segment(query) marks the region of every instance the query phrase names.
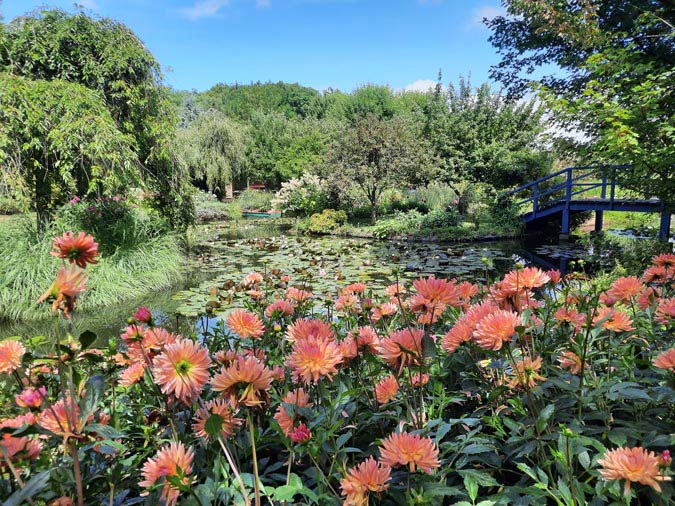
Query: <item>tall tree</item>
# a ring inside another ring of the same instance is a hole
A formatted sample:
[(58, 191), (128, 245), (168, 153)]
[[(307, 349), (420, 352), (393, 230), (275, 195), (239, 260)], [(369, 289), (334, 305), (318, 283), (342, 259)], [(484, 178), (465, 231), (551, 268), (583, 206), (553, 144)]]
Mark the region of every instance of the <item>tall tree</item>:
[(179, 130), (179, 140), (180, 146), (178, 150), (183, 164), (196, 182), (206, 186), (211, 190), (220, 195), (224, 194), (226, 185), (230, 184), (234, 179), (244, 173), (247, 162), (245, 155), (246, 143), (246, 133), (244, 127), (238, 123), (228, 118), (222, 113), (216, 110), (210, 110), (198, 116), (187, 129)]
[(432, 164), (427, 143), (419, 137), (414, 125), (406, 118), (401, 116), (385, 119), (372, 115), (357, 119), (339, 133), (330, 147), (321, 170), (323, 176), (335, 187), (343, 191), (354, 184), (370, 205), (372, 222), (377, 220), (377, 210), (382, 194), (386, 189), (405, 186), (418, 182), (424, 182), (430, 172)]
[[(534, 87), (554, 110), (561, 126), (580, 130), (585, 134), (572, 143), (574, 154), (588, 161), (634, 164), (632, 169), (619, 174), (625, 184), (648, 196), (656, 196), (675, 207), (675, 151), (672, 147), (675, 142), (675, 10), (671, 0), (578, 0), (567, 2), (552, 2), (541, 0), (507, 0), (506, 4), (508, 15), (497, 18), (487, 23), (493, 31), (491, 40), (503, 57), (501, 63), (492, 69), (492, 76), (500, 80), (516, 95)], [(551, 67), (560, 69), (552, 74), (544, 74)], [(543, 77), (533, 78), (533, 72), (544, 73)]]
[(42, 10), (14, 20), (3, 27), (0, 42), (0, 67), (3, 71), (30, 79), (50, 81), (59, 80), (77, 83), (98, 93), (120, 131), (133, 137), (133, 148), (144, 167), (143, 180), (156, 196), (157, 203), (176, 224), (189, 215), (190, 204), (183, 178), (171, 153), (176, 120), (167, 92), (163, 86), (159, 63), (138, 38), (123, 24), (110, 19), (95, 19), (81, 13), (69, 14), (59, 10)]
[(84, 195), (94, 192), (116, 192), (129, 185), (137, 184), (141, 178), (140, 165), (133, 149), (133, 138), (119, 131), (115, 122), (97, 94), (78, 84), (56, 80), (52, 81), (32, 80), (0, 73), (0, 163), (4, 174), (18, 175), (35, 205), (38, 227), (43, 227), (55, 207), (62, 204), (73, 195)]
[(474, 89), (468, 80), (460, 79), (458, 86), (450, 85), (447, 90), (437, 88), (424, 108), (424, 134), (430, 141), (442, 165), (439, 176), (449, 185), (462, 181), (487, 183), (497, 188), (507, 188), (543, 175), (551, 169), (551, 158), (544, 145), (542, 134), (545, 126), (542, 119), (543, 111), (533, 100), (513, 101), (494, 91), (486, 83)]

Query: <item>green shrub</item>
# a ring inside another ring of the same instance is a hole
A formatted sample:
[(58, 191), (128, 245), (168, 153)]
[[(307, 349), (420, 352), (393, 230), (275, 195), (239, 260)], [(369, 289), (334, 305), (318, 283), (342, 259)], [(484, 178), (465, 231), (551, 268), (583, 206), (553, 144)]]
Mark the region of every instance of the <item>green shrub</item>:
[(14, 198), (5, 196), (0, 196), (0, 215), (8, 215), (17, 214), (25, 211), (27, 207), (26, 203)]
[(392, 217), (378, 220), (373, 227), (373, 236), (379, 239), (383, 239), (397, 235), (411, 232), (419, 228), (424, 217), (418, 210), (412, 210), (407, 212), (398, 212)]
[(458, 202), (458, 197), (455, 191), (446, 184), (438, 182), (433, 182), (425, 187), (419, 187), (413, 190), (409, 193), (408, 200), (410, 208), (416, 208), (423, 212), (426, 210), (441, 210), (452, 206), (456, 206)]
[(154, 211), (145, 209), (136, 204), (131, 203), (123, 197), (114, 196), (112, 197), (105, 196), (92, 200), (82, 200), (77, 197), (60, 209), (57, 228), (87, 232), (95, 238), (99, 245), (99, 251), (104, 255), (111, 255), (119, 249), (130, 249), (160, 236), (170, 230), (167, 221)]
[(272, 201), (275, 195), (270, 192), (262, 190), (246, 189), (238, 195), (235, 201), (242, 210), (250, 210), (267, 211), (272, 208)]
[(420, 224), (422, 228), (427, 229), (448, 228), (457, 226), (460, 221), (460, 217), (456, 209), (451, 208), (447, 209), (433, 209), (426, 215), (422, 219)]
[(329, 231), (334, 231), (345, 225), (347, 221), (347, 215), (345, 211), (339, 210), (325, 209), (320, 213), (316, 213), (305, 219), (300, 222), (300, 229), (307, 233), (321, 233)]

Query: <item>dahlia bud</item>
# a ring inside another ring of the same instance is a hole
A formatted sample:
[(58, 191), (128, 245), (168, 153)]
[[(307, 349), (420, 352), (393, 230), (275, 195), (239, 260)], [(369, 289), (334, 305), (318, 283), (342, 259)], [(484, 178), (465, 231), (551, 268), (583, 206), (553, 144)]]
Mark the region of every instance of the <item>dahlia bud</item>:
[(139, 323), (145, 323), (151, 325), (152, 323), (152, 315), (149, 309), (145, 306), (139, 306), (133, 316), (134, 320)]
[(668, 467), (670, 466), (672, 462), (672, 458), (670, 454), (669, 450), (664, 450), (659, 457), (659, 466), (664, 467)]
[(300, 423), (297, 427), (296, 426), (289, 435), (290, 439), (295, 443), (303, 443), (311, 438), (311, 433), (308, 427), (304, 423)]

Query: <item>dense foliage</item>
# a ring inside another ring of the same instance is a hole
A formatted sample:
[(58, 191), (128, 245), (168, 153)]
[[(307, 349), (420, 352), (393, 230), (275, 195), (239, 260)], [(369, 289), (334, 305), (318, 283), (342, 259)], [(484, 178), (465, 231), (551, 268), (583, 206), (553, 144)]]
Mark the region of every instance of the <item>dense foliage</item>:
[[(639, 0), (628, 2), (618, 2), (614, 0), (584, 0), (573, 2), (559, 2), (510, 0), (505, 3), (509, 14), (488, 22), (493, 31), (491, 40), (503, 56), (501, 63), (493, 68), (492, 76), (500, 80), (514, 95), (521, 95), (532, 86), (541, 90), (541, 95), (554, 110), (557, 121), (562, 127), (582, 131), (572, 142), (573, 153), (578, 156), (580, 144), (584, 149), (580, 154), (589, 160), (613, 163), (633, 163), (633, 169), (619, 174), (626, 186), (640, 191), (646, 197), (657, 196), (672, 207), (675, 187), (672, 176), (675, 156), (672, 146), (675, 139), (675, 123), (673, 65), (675, 58), (675, 13), (671, 2), (659, 0)], [(544, 69), (544, 77), (534, 78), (531, 74)], [(547, 75), (548, 70), (557, 67), (565, 71)]]
[[(143, 166), (141, 182), (153, 192), (157, 206), (163, 210), (175, 226), (190, 222), (191, 207), (188, 189), (171, 150), (176, 121), (162, 82), (159, 64), (143, 44), (124, 24), (108, 19), (95, 19), (80, 13), (71, 15), (59, 10), (42, 10), (13, 20), (0, 31), (0, 68), (2, 72), (21, 77), (27, 81), (47, 82), (51, 85), (34, 84), (44, 90), (46, 97), (42, 98), (26, 90), (13, 104), (18, 110), (16, 115), (28, 117), (35, 114), (35, 109), (45, 109), (41, 114), (60, 114), (59, 110), (52, 111), (47, 102), (51, 96), (54, 101), (67, 88), (71, 94), (58, 107), (76, 109), (81, 106), (81, 122), (86, 122), (89, 114), (93, 125), (76, 132), (79, 137), (64, 136), (61, 144), (53, 145), (38, 131), (29, 133), (28, 147), (23, 132), (12, 129), (0, 132), (0, 147), (5, 158), (20, 159), (26, 148), (31, 162), (37, 156), (29, 150), (46, 150), (45, 155), (38, 162), (40, 170), (46, 171), (52, 183), (62, 178), (75, 180), (75, 168), (66, 165), (60, 174), (51, 174), (60, 167), (46, 164), (44, 158), (64, 158), (64, 152), (75, 151), (80, 141), (90, 146), (89, 151), (96, 151), (97, 159), (91, 160), (83, 156), (80, 171), (96, 171), (96, 163), (102, 159), (115, 157), (120, 151), (116, 144), (131, 150), (135, 158)], [(122, 174), (129, 157), (118, 156), (113, 167)], [(2, 78), (15, 89), (19, 80), (8, 77)], [(107, 142), (102, 141), (98, 128), (109, 133)], [(43, 214), (47, 210), (38, 198), (35, 203)]]
[(307, 272), (299, 276), (272, 269), (212, 288), (204, 314), (221, 314), (197, 336), (184, 338), (155, 325), (153, 314), (142, 306), (132, 316), (118, 341), (96, 349), (94, 334), (69, 335), (64, 325), (76, 309), (90, 266), (99, 256), (92, 238), (69, 235), (54, 241), (54, 254), (68, 261), (40, 300), (50, 302), (62, 336), (54, 341), (37, 338), (22, 343), (13, 337), (0, 342), (0, 369), (3, 375), (2, 499), (11, 506), (26, 499), (129, 504), (148, 493), (145, 503), (192, 504), (283, 504), (437, 504), (443, 500), (463, 505), (482, 504), (607, 504), (630, 503), (668, 504), (672, 499), (670, 446), (675, 422), (672, 412), (675, 353), (673, 349), (675, 254), (657, 256), (642, 277), (596, 278), (520, 267), (488, 287), (433, 278), (419, 278), (410, 286), (394, 282), (382, 294), (359, 282), (344, 285), (336, 297), (312, 293)]

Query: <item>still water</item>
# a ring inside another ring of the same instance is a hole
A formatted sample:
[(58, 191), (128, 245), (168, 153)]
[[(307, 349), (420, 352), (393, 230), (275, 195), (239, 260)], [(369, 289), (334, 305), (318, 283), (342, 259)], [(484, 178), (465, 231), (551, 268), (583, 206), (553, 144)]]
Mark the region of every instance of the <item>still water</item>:
[[(195, 330), (196, 316), (202, 312), (210, 286), (218, 286), (230, 280), (238, 283), (249, 272), (278, 270), (291, 276), (291, 282), (310, 286), (317, 293), (334, 295), (339, 287), (351, 282), (363, 281), (376, 290), (398, 280), (412, 280), (425, 274), (484, 283), (494, 280), (512, 268), (518, 262), (536, 264), (544, 268), (568, 269), (569, 261), (584, 254), (578, 246), (535, 246), (516, 241), (476, 243), (450, 243), (393, 241), (341, 238), (331, 236), (311, 237), (293, 235), (289, 227), (259, 220), (251, 220), (235, 226), (230, 223), (213, 223), (200, 226), (197, 231), (199, 239), (191, 251), (184, 276), (173, 289), (144, 296), (93, 312), (75, 314), (72, 322), (74, 335), (89, 329), (97, 334), (99, 346), (117, 337), (136, 307), (144, 304), (151, 310), (157, 323), (173, 330), (188, 333)], [(54, 321), (47, 320), (21, 323), (0, 323), (0, 337), (19, 336), (54, 335)]]

